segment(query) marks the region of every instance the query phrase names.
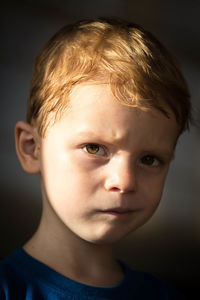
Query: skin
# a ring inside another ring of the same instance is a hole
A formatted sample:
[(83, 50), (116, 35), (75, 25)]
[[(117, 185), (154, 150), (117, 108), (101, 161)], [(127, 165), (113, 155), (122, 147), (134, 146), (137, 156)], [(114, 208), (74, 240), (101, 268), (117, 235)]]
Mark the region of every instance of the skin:
[(24, 122), (19, 122), (16, 126), (16, 146), (18, 155), (24, 170), (30, 173), (39, 173), (41, 177), (43, 204), (43, 210), (40, 224), (35, 234), (26, 244), (23, 248), (31, 255), (46, 264), (60, 273), (73, 279), (87, 284), (103, 286), (118, 284), (123, 278), (123, 272), (112, 255), (112, 244), (144, 224), (154, 213), (160, 201), (167, 172), (173, 156), (179, 129), (173, 113), (169, 111), (170, 117), (169, 119), (156, 109), (145, 111), (122, 105), (114, 99), (108, 85), (100, 84), (98, 85), (79, 85), (73, 89), (70, 98), (70, 107), (63, 117), (50, 128), (45, 138), (38, 137), (37, 130)]

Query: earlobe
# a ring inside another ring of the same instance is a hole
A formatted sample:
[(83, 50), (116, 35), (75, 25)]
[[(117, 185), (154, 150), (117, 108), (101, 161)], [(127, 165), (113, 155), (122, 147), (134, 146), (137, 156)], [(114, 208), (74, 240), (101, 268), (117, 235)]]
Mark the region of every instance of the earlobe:
[(17, 155), (23, 169), (28, 173), (35, 174), (40, 173), (40, 163), (39, 159), (40, 155), (39, 156), (40, 150), (40, 145), (38, 137), (35, 130), (34, 129), (31, 125), (23, 121), (18, 121), (15, 127), (15, 137), (16, 149)]

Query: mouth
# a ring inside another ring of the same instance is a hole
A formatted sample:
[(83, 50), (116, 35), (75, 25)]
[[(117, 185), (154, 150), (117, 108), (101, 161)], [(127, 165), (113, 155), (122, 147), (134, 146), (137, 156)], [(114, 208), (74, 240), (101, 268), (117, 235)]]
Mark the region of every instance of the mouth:
[(104, 210), (100, 211), (104, 214), (111, 215), (118, 217), (124, 217), (129, 216), (132, 212), (133, 214), (133, 210), (129, 209), (121, 208), (113, 208), (106, 210)]

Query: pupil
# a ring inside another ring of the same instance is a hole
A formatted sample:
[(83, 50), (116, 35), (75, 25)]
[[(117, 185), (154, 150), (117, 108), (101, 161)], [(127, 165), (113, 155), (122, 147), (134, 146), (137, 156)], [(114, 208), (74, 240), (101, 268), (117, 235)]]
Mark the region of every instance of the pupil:
[(94, 153), (98, 152), (99, 148), (97, 145), (91, 145), (87, 147), (87, 149), (90, 153)]
[(154, 162), (154, 157), (150, 156), (147, 156), (143, 158), (142, 161), (144, 163), (148, 165), (152, 165)]

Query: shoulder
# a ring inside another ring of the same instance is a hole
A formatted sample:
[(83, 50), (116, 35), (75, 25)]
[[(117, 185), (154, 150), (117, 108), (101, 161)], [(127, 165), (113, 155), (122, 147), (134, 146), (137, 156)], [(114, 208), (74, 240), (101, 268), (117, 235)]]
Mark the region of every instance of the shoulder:
[[(19, 290), (23, 290), (24, 281), (22, 277), (22, 275), (20, 271), (15, 264), (13, 258), (13, 254), (11, 254), (11, 255), (7, 257), (0, 262), (0, 294), (2, 298), (0, 298), (1, 299), (13, 299), (11, 298), (10, 298), (10, 294)], [(16, 299), (18, 299), (17, 296)]]
[(129, 287), (129, 291), (131, 289), (136, 298), (134, 299), (144, 299), (153, 300), (157, 299), (162, 300), (182, 300), (184, 299), (174, 288), (164, 281), (158, 278), (151, 274), (143, 272), (131, 270), (128, 266), (124, 265), (126, 272), (126, 282)]
[(27, 256), (20, 246), (7, 257), (0, 262), (0, 299), (10, 300), (35, 299), (39, 300), (42, 299), (46, 299), (41, 297), (40, 292), (40, 286), (37, 282), (38, 278), (34, 277), (34, 273), (32, 271), (33, 267), (32, 266), (33, 264), (31, 260), (26, 257)]
[(2, 261), (0, 263), (0, 300), (20, 300), (24, 299), (28, 300), (32, 299), (41, 300), (47, 299), (50, 300), (63, 299), (68, 300), (73, 298), (72, 294), (66, 289), (71, 285), (68, 284), (68, 280), (58, 273), (42, 263), (30, 256), (20, 247), (19, 247), (10, 255)]

